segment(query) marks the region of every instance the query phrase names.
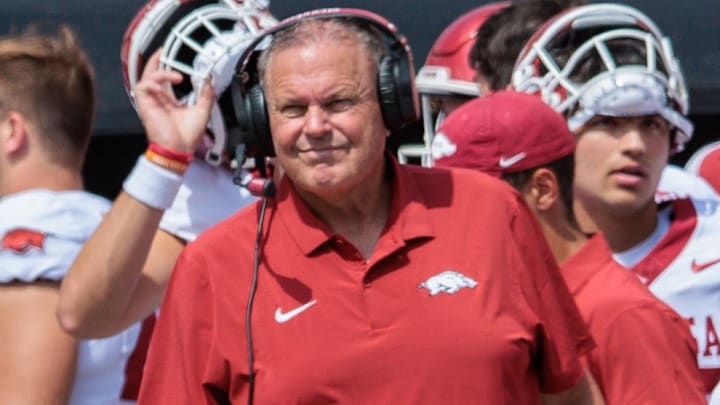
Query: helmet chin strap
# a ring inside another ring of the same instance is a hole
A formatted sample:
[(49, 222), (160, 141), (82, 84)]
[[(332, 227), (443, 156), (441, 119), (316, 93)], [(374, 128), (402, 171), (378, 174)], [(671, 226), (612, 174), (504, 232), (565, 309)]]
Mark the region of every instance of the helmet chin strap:
[(211, 147), (204, 153), (204, 159), (211, 165), (217, 167), (221, 165), (223, 161), (223, 154), (226, 143), (226, 130), (220, 108), (216, 101), (213, 105), (208, 126), (213, 129), (213, 136), (214, 138)]

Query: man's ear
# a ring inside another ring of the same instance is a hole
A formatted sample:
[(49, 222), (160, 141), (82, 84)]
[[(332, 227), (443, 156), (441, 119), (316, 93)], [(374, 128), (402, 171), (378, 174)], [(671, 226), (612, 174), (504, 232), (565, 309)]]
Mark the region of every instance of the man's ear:
[(21, 150), (25, 146), (28, 141), (27, 123), (23, 115), (15, 111), (11, 111), (7, 115), (0, 123), (0, 147), (3, 154), (10, 155), (14, 154)]
[(540, 168), (534, 171), (530, 179), (526, 185), (525, 192), (526, 196), (538, 211), (546, 211), (551, 209), (556, 203), (559, 198), (559, 187), (558, 180), (553, 171), (547, 168)]

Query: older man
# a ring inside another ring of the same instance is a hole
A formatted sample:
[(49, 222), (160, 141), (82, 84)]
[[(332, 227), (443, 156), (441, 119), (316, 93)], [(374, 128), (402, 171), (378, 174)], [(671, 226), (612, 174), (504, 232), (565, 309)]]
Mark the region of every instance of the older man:
[(400, 166), (384, 147), (391, 130), (416, 118), (410, 50), (388, 21), (362, 10), (335, 10), (314, 11), (279, 24), (267, 38), (257, 40), (266, 48), (258, 58), (248, 58), (242, 66), (250, 79), (247, 103), (257, 136), (271, 136), (278, 162), (286, 174), (274, 198), (264, 200), (216, 226), (187, 247), (176, 265), (153, 339), (140, 403), (257, 403), (500, 404), (561, 403), (589, 403), (589, 386), (578, 358), (592, 342), (537, 225), (519, 195), (501, 182), (474, 172)]

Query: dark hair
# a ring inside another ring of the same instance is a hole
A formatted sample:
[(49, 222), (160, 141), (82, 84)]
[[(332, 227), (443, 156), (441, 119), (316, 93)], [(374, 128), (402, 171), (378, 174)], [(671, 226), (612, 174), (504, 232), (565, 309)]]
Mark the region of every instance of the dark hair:
[(574, 153), (570, 154), (545, 165), (516, 172), (503, 174), (502, 178), (520, 192), (525, 187), (531, 178), (535, 171), (541, 168), (546, 168), (552, 171), (558, 180), (560, 199), (566, 211), (566, 218), (569, 224), (578, 229), (580, 228), (573, 211), (573, 200), (574, 162)]
[(548, 20), (566, 8), (587, 3), (587, 1), (577, 0), (533, 0), (529, 1), (515, 2), (511, 5), (500, 10), (488, 18), (480, 27), (474, 44), (469, 55), (469, 63), (478, 74), (486, 78), (491, 89), (496, 90), (504, 89), (510, 82), (513, 67), (519, 54), (532, 35)]
[(93, 68), (86, 54), (80, 46), (76, 36), (70, 26), (60, 25), (55, 35), (43, 35), (33, 26), (20, 33), (0, 38), (0, 114), (4, 115), (12, 111), (17, 111), (32, 121), (39, 131), (40, 138), (51, 159), (56, 159), (58, 163), (72, 167), (81, 167), (91, 134), (95, 110), (95, 88)]

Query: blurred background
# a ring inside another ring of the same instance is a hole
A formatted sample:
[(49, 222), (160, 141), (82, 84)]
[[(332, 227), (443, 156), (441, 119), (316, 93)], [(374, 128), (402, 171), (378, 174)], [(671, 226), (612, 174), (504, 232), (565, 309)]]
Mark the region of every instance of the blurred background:
[[(113, 199), (118, 192), (122, 182), (146, 144), (139, 121), (125, 94), (120, 66), (120, 50), (125, 29), (134, 15), (147, 2), (143, 0), (57, 0), (53, 1), (27, 0), (0, 0), (0, 30), (4, 33), (21, 29), (30, 23), (46, 26), (53, 26), (60, 22), (69, 24), (77, 31), (96, 68), (99, 103), (94, 134), (85, 168), (86, 187), (91, 191)], [(691, 117), (696, 125), (695, 135), (684, 152), (673, 157), (672, 162), (682, 164), (694, 150), (706, 143), (720, 138), (720, 0), (629, 0), (619, 2), (637, 7), (651, 17), (666, 35), (672, 39), (675, 51), (679, 58), (690, 90)], [(463, 13), (490, 1), (446, 0), (273, 0), (270, 5), (271, 12), (279, 19), (307, 10), (326, 7), (351, 7), (364, 8), (380, 14), (395, 23), (411, 44), (417, 69), (421, 66), (434, 40), (447, 25)], [(408, 139), (395, 139), (396, 144), (420, 140), (421, 126), (400, 135)]]

